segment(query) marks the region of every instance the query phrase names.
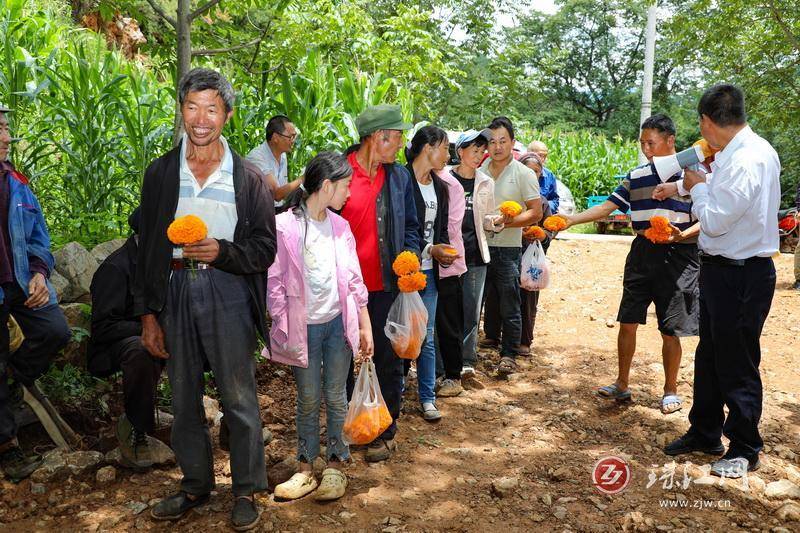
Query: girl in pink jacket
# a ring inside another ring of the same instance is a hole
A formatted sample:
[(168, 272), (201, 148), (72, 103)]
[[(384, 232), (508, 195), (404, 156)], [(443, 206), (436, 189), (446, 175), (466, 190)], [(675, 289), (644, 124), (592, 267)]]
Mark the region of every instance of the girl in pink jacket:
[(347, 222), (328, 208), (340, 210), (349, 196), (352, 169), (343, 155), (324, 151), (311, 160), (306, 169), (304, 184), (287, 199), (287, 211), (275, 217), (278, 240), (275, 260), (268, 272), (268, 309), (272, 318), (270, 337), (271, 356), (265, 347), (264, 355), (276, 361), (292, 365), (297, 387), (297, 424), (299, 473), (275, 488), (275, 498), (296, 499), (314, 491), (318, 485), (311, 465), (320, 452), (319, 412), (322, 393), (325, 397), (327, 424), (326, 458), (330, 467), (324, 470), (315, 498), (319, 500), (333, 500), (343, 496), (347, 483), (345, 475), (334, 466), (349, 459), (349, 448), (342, 440), (342, 429), (347, 410), (346, 383), (353, 354), (359, 354), (363, 360), (372, 356), (373, 346), (370, 321), (367, 309), (368, 292), (362, 278), (353, 235)]

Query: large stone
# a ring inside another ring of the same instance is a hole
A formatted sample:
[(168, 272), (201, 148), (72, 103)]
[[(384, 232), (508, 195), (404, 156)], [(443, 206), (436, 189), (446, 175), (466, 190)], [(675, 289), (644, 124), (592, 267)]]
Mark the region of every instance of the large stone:
[(56, 482), (64, 479), (70, 475), (79, 475), (90, 470), (99, 464), (104, 458), (102, 453), (95, 451), (88, 451), (66, 452), (63, 450), (52, 450), (44, 455), (42, 464), (31, 476), (32, 481), (40, 483)]
[[(163, 466), (172, 465), (176, 463), (175, 455), (171, 448), (161, 441), (155, 438), (148, 436), (148, 441), (151, 451), (154, 466)], [(121, 459), (120, 449), (117, 447), (105, 455), (105, 460), (107, 463), (114, 464), (125, 467), (127, 466)]]
[(96, 260), (100, 264), (112, 253), (124, 245), (127, 239), (125, 238), (119, 238), (99, 244), (92, 249), (90, 253)]
[(499, 497), (505, 497), (514, 492), (519, 486), (519, 479), (515, 477), (502, 477), (492, 481), (492, 493)]
[(56, 293), (58, 303), (62, 301), (65, 293), (69, 286), (69, 281), (56, 270), (53, 270), (50, 274), (49, 280), (54, 289)]
[(777, 481), (767, 484), (765, 491), (765, 496), (769, 498), (780, 499), (800, 499), (800, 487), (799, 487), (787, 479)]
[(66, 302), (73, 302), (89, 294), (91, 280), (98, 266), (98, 262), (93, 255), (77, 242), (70, 242), (54, 252), (56, 263), (56, 269), (68, 282), (68, 287), (64, 290), (62, 300)]
[(90, 309), (87, 309), (86, 304), (78, 303), (67, 303), (60, 306), (69, 326), (82, 328), (89, 333), (91, 326), (91, 314)]

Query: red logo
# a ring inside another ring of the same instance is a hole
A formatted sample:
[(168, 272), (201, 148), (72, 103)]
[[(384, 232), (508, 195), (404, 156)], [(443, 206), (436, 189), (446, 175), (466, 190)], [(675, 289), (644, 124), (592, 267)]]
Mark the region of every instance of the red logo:
[(600, 491), (606, 494), (616, 494), (621, 492), (627, 488), (631, 478), (631, 472), (628, 463), (622, 458), (615, 456), (608, 456), (600, 459), (595, 465), (593, 469), (592, 478), (594, 486)]

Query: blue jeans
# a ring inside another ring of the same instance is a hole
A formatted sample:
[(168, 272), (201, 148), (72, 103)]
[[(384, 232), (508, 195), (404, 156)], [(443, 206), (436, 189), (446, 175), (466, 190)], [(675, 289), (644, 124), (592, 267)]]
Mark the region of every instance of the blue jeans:
[(292, 367), (297, 387), (297, 409), (296, 420), (298, 440), (297, 460), (310, 463), (320, 455), (320, 432), (319, 415), (322, 389), (325, 395), (327, 427), (327, 439), (326, 458), (329, 462), (334, 456), (343, 462), (350, 457), (349, 447), (342, 441), (342, 430), (348, 407), (346, 389), (346, 384), (352, 358), (352, 351), (345, 338), (342, 314), (325, 324), (307, 324), (308, 368)]
[(486, 324), (500, 324), (502, 329), (502, 342), (500, 355), (504, 357), (516, 358), (517, 352), (521, 337), (521, 304), (519, 286), (520, 271), (519, 270), (521, 247), (490, 247), (491, 262), (488, 264), (485, 288), (485, 299), (486, 303), (484, 331), (489, 338), (499, 339), (500, 331), (490, 331)]
[(436, 315), (437, 299), (437, 291), (433, 269), (422, 272), (427, 276), (426, 288), (421, 293), (422, 300), (428, 313), (427, 330), (426, 338), (422, 345), (421, 352), (416, 364), (417, 370), (418, 390), (420, 403), (436, 401), (434, 389), (436, 376), (436, 352), (434, 334), (434, 327)]
[(474, 367), (477, 361), (477, 341), (482, 300), (487, 271), (487, 265), (481, 266), (470, 266), (463, 276), (463, 301), (464, 323), (464, 338), (462, 352), (464, 366)]

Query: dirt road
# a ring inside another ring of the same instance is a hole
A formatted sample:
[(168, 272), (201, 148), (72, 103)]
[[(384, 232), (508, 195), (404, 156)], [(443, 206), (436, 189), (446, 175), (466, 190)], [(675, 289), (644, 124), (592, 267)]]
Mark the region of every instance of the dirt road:
[[(590, 531), (692, 531), (699, 530), (800, 531), (800, 494), (787, 483), (768, 485), (786, 479), (800, 487), (800, 373), (796, 364), (800, 337), (800, 292), (791, 290), (791, 256), (778, 258), (778, 288), (762, 340), (763, 354), (764, 410), (761, 427), (766, 446), (761, 470), (749, 477), (747, 487), (740, 481), (720, 482), (704, 475), (698, 465), (706, 464), (709, 457), (691, 456), (676, 465), (674, 479), (659, 446), (685, 432), (691, 399), (692, 367), (696, 338), (685, 341), (679, 388), (686, 402), (683, 411), (666, 417), (657, 409), (663, 386), (659, 336), (653, 322), (641, 328), (632, 379), (634, 403), (622, 407), (596, 398), (595, 387), (613, 382), (616, 368), (616, 326), (613, 322), (621, 292), (622, 269), (628, 245), (614, 242), (558, 241), (551, 248), (553, 286), (543, 293), (533, 354), (521, 363), (521, 372), (504, 382), (491, 377), (498, 356), (485, 353), (482, 379), (488, 388), (438, 401), (445, 418), (438, 425), (429, 425), (413, 412), (414, 399), (410, 397), (400, 425), (398, 454), (386, 464), (366, 465), (359, 450), (347, 471), (351, 484), (343, 500), (321, 506), (310, 499), (276, 504), (268, 494), (260, 498), (265, 510), (260, 531), (548, 531), (559, 530)], [(225, 452), (216, 451), (218, 490), (210, 505), (168, 528), (151, 522), (143, 506), (175, 490), (177, 468), (136, 474), (118, 469), (116, 481), (100, 487), (93, 474), (45, 487), (45, 494), (33, 495), (29, 481), (16, 486), (4, 481), (0, 517), (8, 531), (144, 530), (207, 531), (226, 529), (230, 507), (230, 475)], [(265, 420), (277, 437), (267, 448), (271, 464), (293, 455), (293, 385), (285, 368), (271, 366), (260, 371), (261, 397)], [(628, 489), (614, 496), (603, 495), (592, 484), (591, 471), (598, 460), (613, 454), (627, 460), (632, 477)]]

